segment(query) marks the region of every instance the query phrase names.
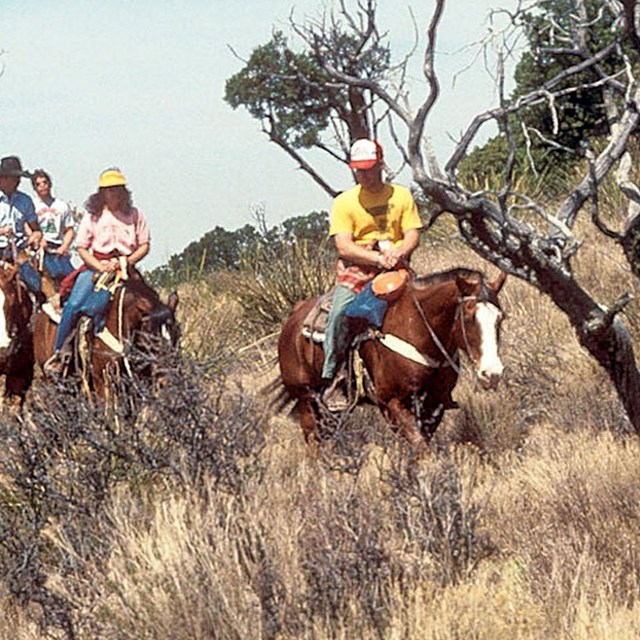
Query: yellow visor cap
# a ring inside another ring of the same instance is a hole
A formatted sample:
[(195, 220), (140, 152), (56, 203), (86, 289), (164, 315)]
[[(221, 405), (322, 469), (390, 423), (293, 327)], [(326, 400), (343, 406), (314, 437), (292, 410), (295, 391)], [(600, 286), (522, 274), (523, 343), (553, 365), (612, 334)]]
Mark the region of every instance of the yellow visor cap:
[(118, 186), (125, 186), (127, 183), (126, 179), (122, 172), (116, 169), (109, 169), (100, 174), (99, 181), (99, 188)]

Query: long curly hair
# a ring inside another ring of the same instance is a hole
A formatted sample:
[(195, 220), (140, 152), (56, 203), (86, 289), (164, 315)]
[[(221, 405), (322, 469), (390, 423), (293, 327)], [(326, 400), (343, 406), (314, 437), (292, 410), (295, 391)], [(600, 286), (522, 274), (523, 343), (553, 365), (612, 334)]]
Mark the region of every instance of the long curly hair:
[(101, 215), (106, 203), (105, 195), (107, 190), (113, 191), (117, 198), (116, 210), (126, 215), (129, 214), (133, 206), (132, 195), (130, 191), (124, 186), (118, 186), (114, 187), (102, 187), (88, 198), (84, 206), (87, 212), (93, 216), (98, 217)]

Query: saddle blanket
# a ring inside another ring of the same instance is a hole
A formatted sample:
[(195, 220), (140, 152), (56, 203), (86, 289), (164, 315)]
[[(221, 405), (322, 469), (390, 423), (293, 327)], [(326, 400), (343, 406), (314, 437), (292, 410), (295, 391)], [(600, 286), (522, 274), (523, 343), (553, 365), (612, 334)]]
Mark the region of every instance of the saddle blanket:
[(318, 343), (323, 343), (326, 329), (328, 316), (331, 309), (333, 296), (334, 289), (320, 296), (303, 321), (302, 335), (311, 340)]
[[(345, 317), (365, 319), (370, 326), (381, 327), (388, 305), (387, 301), (379, 298), (372, 290), (372, 285), (370, 281), (361, 292), (346, 306), (344, 313)], [(302, 333), (305, 337), (319, 343), (324, 342), (324, 338), (329, 314), (332, 306), (333, 290), (317, 298), (316, 303), (304, 319)]]

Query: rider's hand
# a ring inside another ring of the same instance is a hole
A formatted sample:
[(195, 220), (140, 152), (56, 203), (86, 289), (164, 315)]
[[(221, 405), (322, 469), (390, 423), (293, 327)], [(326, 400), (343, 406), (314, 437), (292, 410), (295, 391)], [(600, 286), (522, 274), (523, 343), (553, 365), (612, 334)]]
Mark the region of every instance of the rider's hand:
[(381, 253), (383, 254), (384, 258), (384, 269), (395, 269), (401, 267), (404, 262), (405, 264), (406, 258), (402, 252), (399, 247), (391, 246), (390, 247), (381, 249)]
[(395, 252), (391, 251), (382, 251), (380, 254), (381, 257), (378, 262), (383, 269), (388, 270), (393, 269), (396, 267), (400, 260), (399, 256)]
[(30, 246), (34, 249), (38, 249), (43, 236), (42, 237), (42, 233), (38, 231), (34, 231), (29, 237), (28, 242), (29, 246)]
[(119, 260), (116, 258), (111, 258), (108, 263), (108, 271), (110, 272), (114, 272), (118, 271), (120, 267)]
[(7, 226), (0, 227), (0, 235), (10, 237), (13, 233), (13, 229), (11, 225), (5, 225)]

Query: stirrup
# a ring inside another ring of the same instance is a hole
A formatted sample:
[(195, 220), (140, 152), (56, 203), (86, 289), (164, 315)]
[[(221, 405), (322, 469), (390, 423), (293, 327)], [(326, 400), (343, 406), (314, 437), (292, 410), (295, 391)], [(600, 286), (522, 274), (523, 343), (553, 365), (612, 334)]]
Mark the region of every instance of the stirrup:
[(324, 391), (321, 396), (321, 401), (330, 412), (337, 412), (335, 413), (346, 411), (350, 405), (349, 400), (344, 389), (345, 378), (344, 375), (337, 374), (329, 385)]
[(54, 352), (50, 358), (43, 364), (43, 371), (46, 376), (55, 378), (64, 376), (69, 362), (71, 358), (71, 354), (62, 352)]

